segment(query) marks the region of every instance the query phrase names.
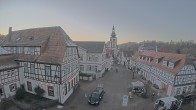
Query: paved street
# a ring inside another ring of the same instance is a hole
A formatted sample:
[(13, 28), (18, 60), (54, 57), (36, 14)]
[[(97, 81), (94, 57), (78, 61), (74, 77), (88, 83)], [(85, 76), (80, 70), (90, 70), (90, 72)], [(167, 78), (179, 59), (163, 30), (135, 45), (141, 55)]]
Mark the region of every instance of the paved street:
[[(80, 87), (78, 91), (71, 96), (65, 104), (63, 109), (57, 109), (57, 107), (56, 106), (45, 110), (153, 110), (153, 107), (155, 99), (152, 102), (152, 99), (148, 97), (148, 98), (142, 98), (135, 95), (133, 95), (133, 99), (132, 100), (128, 99), (128, 103), (123, 103), (123, 97), (127, 97), (125, 96), (128, 95), (128, 88), (131, 83), (131, 82), (139, 80), (137, 79), (137, 74), (133, 80), (132, 76), (133, 76), (130, 70), (128, 70), (124, 67), (122, 66), (118, 66), (118, 72), (114, 71), (116, 67), (113, 67), (113, 69), (106, 73), (104, 77), (93, 81), (92, 82), (86, 81), (80, 81)], [(87, 100), (89, 99), (85, 97), (85, 93), (87, 97), (98, 85), (99, 84), (103, 84), (104, 88), (106, 92), (99, 106), (89, 105)], [(189, 106), (191, 105), (189, 103), (181, 108), (181, 110), (193, 110), (193, 106)], [(148, 96), (152, 93), (153, 89), (149, 87), (148, 92)]]
[[(113, 69), (106, 73), (104, 77), (93, 81), (91, 82), (81, 81), (80, 84), (81, 85), (79, 91), (80, 92), (75, 93), (69, 100), (69, 102), (65, 103), (63, 109), (70, 110), (93, 110), (91, 109), (98, 110), (134, 110), (134, 106), (135, 108), (135, 110), (143, 110), (143, 108), (145, 108), (144, 110), (152, 110), (154, 102), (149, 99), (145, 99), (135, 96), (134, 95), (132, 100), (129, 99), (127, 105), (128, 106), (123, 106), (123, 97), (124, 95), (128, 95), (128, 93), (127, 89), (132, 81), (136, 81), (136, 79), (133, 80), (132, 77), (132, 72), (131, 74), (129, 69), (128, 71), (125, 67), (120, 66), (116, 68), (118, 68), (118, 72), (115, 71), (115, 67), (113, 67)], [(89, 94), (96, 88), (98, 84), (103, 84), (104, 88), (104, 89), (106, 92), (104, 95), (104, 97), (99, 106), (97, 106), (89, 105), (87, 100), (88, 100), (85, 96), (85, 94)], [(53, 108), (50, 109), (53, 110), (57, 107)]]

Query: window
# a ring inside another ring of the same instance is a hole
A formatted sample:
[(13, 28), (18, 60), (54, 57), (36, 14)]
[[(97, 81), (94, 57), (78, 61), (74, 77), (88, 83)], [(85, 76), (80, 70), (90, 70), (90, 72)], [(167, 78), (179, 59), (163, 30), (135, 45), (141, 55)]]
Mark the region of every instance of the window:
[(71, 88), (73, 88), (74, 84), (72, 79), (71, 84)]
[(32, 91), (32, 86), (31, 82), (27, 81), (27, 87), (28, 91)]
[(83, 54), (80, 54), (80, 59), (82, 62), (83, 58)]
[(30, 73), (35, 73), (35, 65), (34, 64), (30, 64)]
[(191, 92), (191, 90), (192, 86), (190, 86), (189, 85), (188, 90), (187, 92)]
[(54, 96), (54, 87), (52, 86), (48, 86), (48, 95), (50, 96)]
[(181, 90), (181, 88), (177, 88), (176, 93), (176, 95), (179, 95)]
[(28, 63), (26, 62), (24, 62), (24, 72), (27, 73), (28, 71)]
[(70, 64), (68, 64), (67, 67), (67, 72), (69, 75), (70, 71)]
[(89, 56), (91, 55), (87, 56), (87, 60), (90, 61), (91, 61), (91, 56)]
[(167, 61), (163, 61), (163, 65), (166, 66), (168, 65), (168, 62)]
[(91, 71), (91, 65), (88, 65), (87, 68), (88, 71)]
[(67, 93), (67, 86), (66, 82), (64, 86), (65, 94), (66, 96)]
[(50, 66), (46, 65), (45, 66), (45, 75), (47, 76), (51, 76), (51, 70)]
[(95, 72), (97, 72), (97, 66), (95, 66)]
[(3, 96), (3, 90), (4, 89), (0, 88), (0, 96)]
[(34, 47), (30, 47), (29, 50), (29, 54), (34, 55)]
[(10, 87), (10, 92), (11, 92), (15, 91), (17, 86), (15, 85), (17, 84), (12, 84), (8, 87)]
[(186, 93), (187, 87), (183, 87), (183, 93)]
[(68, 91), (70, 91), (70, 82), (68, 82)]
[(96, 56), (95, 59), (96, 63), (98, 60), (98, 56)]
[(84, 71), (84, 65), (80, 65), (80, 71)]
[(173, 69), (174, 67), (174, 63), (170, 62), (169, 63), (169, 67)]

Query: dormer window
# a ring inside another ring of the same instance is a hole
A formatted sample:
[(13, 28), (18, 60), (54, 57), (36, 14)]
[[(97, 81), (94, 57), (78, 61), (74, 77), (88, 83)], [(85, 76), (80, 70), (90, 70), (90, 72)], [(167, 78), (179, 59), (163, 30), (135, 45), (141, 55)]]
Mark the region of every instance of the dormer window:
[(156, 59), (156, 63), (158, 63), (165, 57), (159, 57), (157, 58)]
[(148, 61), (149, 57), (146, 57), (146, 61)]
[(147, 57), (143, 56), (143, 60), (145, 60), (145, 58)]
[(180, 61), (180, 59), (174, 58), (170, 60), (169, 63), (169, 67), (173, 69)]
[(163, 64), (164, 66), (168, 66), (168, 63), (169, 59), (165, 58), (164, 57)]
[(172, 68), (173, 70), (174, 66), (174, 63), (170, 62), (169, 63), (168, 67)]
[(141, 59), (142, 59), (142, 56), (138, 57)]
[(149, 57), (149, 60), (148, 60), (150, 63), (153, 59), (153, 57)]

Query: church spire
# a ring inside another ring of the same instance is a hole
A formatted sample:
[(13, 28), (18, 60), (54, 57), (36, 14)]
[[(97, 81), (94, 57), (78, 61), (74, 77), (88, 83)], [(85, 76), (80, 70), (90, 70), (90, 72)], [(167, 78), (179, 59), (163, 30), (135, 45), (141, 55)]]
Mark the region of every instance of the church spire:
[(113, 23), (112, 34), (111, 32), (111, 37), (116, 37), (115, 28)]
[(116, 32), (115, 31), (115, 28), (113, 23), (113, 26), (112, 31)]

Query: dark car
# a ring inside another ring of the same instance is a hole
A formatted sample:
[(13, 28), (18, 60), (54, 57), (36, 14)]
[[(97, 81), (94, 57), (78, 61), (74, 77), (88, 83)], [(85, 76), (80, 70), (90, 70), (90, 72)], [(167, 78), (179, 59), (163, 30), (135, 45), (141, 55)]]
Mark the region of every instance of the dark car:
[(190, 102), (194, 100), (194, 95), (190, 93), (185, 93), (181, 95), (182, 100), (182, 104), (185, 104)]
[(90, 97), (89, 95), (88, 103), (94, 105), (99, 105), (100, 102), (103, 97), (104, 93), (105, 93), (103, 89), (104, 88), (98, 87), (91, 93)]
[(140, 93), (145, 91), (144, 88), (138, 87), (134, 87), (133, 89), (132, 87), (132, 92), (135, 93)]

